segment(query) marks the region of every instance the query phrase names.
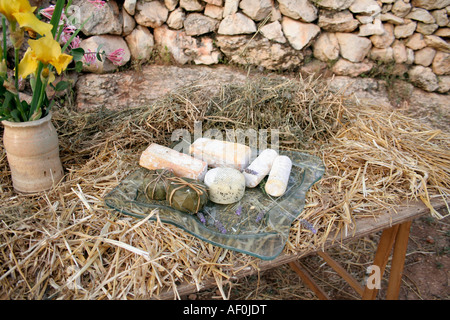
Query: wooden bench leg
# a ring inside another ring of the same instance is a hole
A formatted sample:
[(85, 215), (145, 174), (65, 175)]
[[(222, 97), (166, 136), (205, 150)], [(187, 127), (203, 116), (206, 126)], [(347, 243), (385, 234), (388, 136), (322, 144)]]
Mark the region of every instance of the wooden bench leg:
[(390, 274), (387, 292), (386, 297), (387, 300), (397, 300), (399, 295), (401, 283), (402, 276), (408, 243), (409, 239), (410, 229), (412, 221), (402, 223), (399, 227), (398, 232), (396, 238), (392, 260), (391, 265)]
[[(373, 264), (380, 268), (380, 280), (384, 273), (385, 267), (388, 261), (393, 245), (395, 241), (399, 226), (400, 225), (396, 225), (388, 229), (385, 229), (382, 233), (375, 256)], [(374, 300), (379, 290), (375, 288), (369, 288), (366, 284), (362, 297), (363, 300)]]
[(352, 276), (337, 262), (333, 259), (327, 253), (322, 251), (317, 251), (318, 255), (324, 259), (326, 263), (338, 273), (357, 293), (361, 296), (363, 295), (364, 289), (360, 283)]
[[(381, 235), (376, 254), (374, 259), (373, 264), (379, 267), (380, 271), (379, 277), (382, 278), (392, 250), (393, 249), (392, 261), (386, 299), (391, 300), (398, 299), (409, 236), (412, 221), (408, 221), (384, 230)], [(374, 300), (378, 292), (378, 288), (370, 288), (366, 285), (364, 288), (343, 268), (326, 253), (319, 251), (318, 255), (322, 257), (343, 279), (361, 295), (363, 300)], [(308, 273), (297, 260), (288, 264), (300, 277), (305, 284), (316, 294), (319, 299), (329, 299), (328, 295), (320, 288)]]
[(292, 261), (294, 262), (289, 262), (289, 266), (297, 273), (302, 280), (316, 295), (320, 300), (329, 300), (329, 296), (319, 287), (309, 274), (301, 265), (298, 261)]

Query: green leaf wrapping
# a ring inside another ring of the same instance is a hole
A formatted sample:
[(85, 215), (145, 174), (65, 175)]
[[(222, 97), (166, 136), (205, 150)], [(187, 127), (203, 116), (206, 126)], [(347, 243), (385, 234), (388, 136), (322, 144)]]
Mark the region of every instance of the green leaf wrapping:
[(150, 170), (143, 180), (142, 186), (139, 191), (143, 193), (147, 199), (154, 200), (166, 200), (167, 189), (169, 184), (168, 178), (173, 177), (173, 174), (167, 170), (159, 169), (157, 170)]
[(197, 180), (186, 178), (180, 178), (176, 177), (169, 179), (169, 186), (167, 190), (167, 201), (169, 205), (173, 208), (183, 212), (194, 214), (201, 210), (205, 206), (208, 200), (207, 186)]

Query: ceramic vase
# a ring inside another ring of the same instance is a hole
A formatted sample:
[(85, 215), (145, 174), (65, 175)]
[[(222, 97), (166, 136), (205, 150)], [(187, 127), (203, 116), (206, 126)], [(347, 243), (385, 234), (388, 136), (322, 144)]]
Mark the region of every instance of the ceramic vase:
[(13, 187), (18, 193), (35, 193), (48, 190), (57, 184), (62, 178), (64, 173), (59, 154), (59, 144), (57, 132), (51, 121), (52, 114), (50, 113), (43, 118), (33, 121), (21, 122), (1, 121), (4, 127), (3, 142), (6, 151), (8, 163), (11, 171), (11, 176)]

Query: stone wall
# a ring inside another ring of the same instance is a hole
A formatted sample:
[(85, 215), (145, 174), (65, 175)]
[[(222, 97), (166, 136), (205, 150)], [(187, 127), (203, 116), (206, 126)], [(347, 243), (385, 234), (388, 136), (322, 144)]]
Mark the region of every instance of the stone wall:
[[(251, 65), (270, 70), (293, 70), (312, 60), (324, 61), (335, 74), (355, 77), (368, 72), (382, 63), (394, 65), (408, 74), (411, 82), (416, 86), (427, 91), (448, 92), (450, 88), (450, 45), (448, 41), (450, 34), (450, 0), (199, 0), (109, 0), (104, 7), (95, 8), (88, 0), (74, 0), (74, 4), (83, 21), (95, 10), (95, 14), (83, 28), (84, 39), (81, 44), (83, 48), (95, 51), (100, 44), (106, 52), (121, 48), (125, 48), (124, 61), (144, 62), (153, 59), (156, 49), (159, 55), (179, 65), (190, 64), (209, 65), (218, 64), (224, 61), (245, 65)], [(113, 71), (117, 66), (106, 60), (98, 65), (86, 67), (85, 71), (100, 73)]]

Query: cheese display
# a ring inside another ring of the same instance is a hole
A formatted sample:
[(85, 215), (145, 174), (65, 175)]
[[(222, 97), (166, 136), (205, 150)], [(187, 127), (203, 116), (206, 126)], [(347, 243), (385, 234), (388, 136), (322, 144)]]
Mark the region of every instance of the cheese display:
[(274, 161), (278, 154), (275, 150), (271, 149), (266, 149), (261, 152), (255, 160), (245, 169), (243, 173), (246, 181), (246, 187), (253, 188), (257, 186), (269, 173), (272, 167)]
[(265, 186), (265, 191), (270, 195), (276, 197), (283, 195), (286, 191), (289, 178), (292, 167), (292, 162), (288, 156), (280, 155), (275, 158), (266, 183)]
[[(228, 189), (224, 188), (221, 201), (214, 197), (214, 183), (220, 189), (218, 170), (224, 172), (226, 178), (231, 176), (231, 168), (210, 168), (203, 182), (174, 176), (169, 178), (168, 194), (167, 200), (150, 200), (143, 192), (148, 183), (150, 170), (140, 167), (128, 174), (118, 185), (105, 196), (105, 204), (119, 213), (132, 217), (157, 222), (154, 229), (157, 233), (162, 225), (170, 224), (204, 241), (214, 249), (215, 246), (251, 255), (264, 260), (272, 260), (282, 252), (290, 233), (292, 223), (300, 216), (305, 204), (307, 190), (325, 173), (325, 168), (320, 158), (307, 154), (286, 150), (279, 153), (291, 159), (292, 166), (286, 191), (283, 196), (275, 198), (266, 193), (264, 189), (269, 178), (270, 173), (254, 188), (245, 188), (245, 177), (243, 173), (234, 171), (233, 175), (242, 179), (229, 179)], [(242, 186), (239, 191), (228, 204), (217, 204), (213, 200), (221, 202), (227, 193), (238, 185)], [(311, 223), (305, 216), (301, 218), (302, 230), (306, 228), (313, 233), (319, 232), (306, 224)], [(277, 167), (282, 167), (276, 163), (284, 158), (280, 158), (272, 165), (275, 173)], [(285, 178), (289, 175), (285, 172)]]
[(290, 158), (286, 156), (281, 156), (274, 149), (265, 149), (250, 163), (252, 151), (249, 147), (242, 144), (206, 138), (199, 138), (190, 147), (191, 156), (152, 142), (142, 153), (139, 162), (140, 166), (149, 170), (143, 178), (136, 197), (140, 201), (152, 203), (161, 201), (170, 207), (186, 213), (195, 214), (200, 212), (208, 202), (225, 205), (236, 203), (243, 199), (245, 195), (246, 188), (254, 188), (260, 184), (263, 179), (268, 177), (263, 187), (268, 195), (276, 197), (283, 195), (286, 191), (292, 165)]
[(202, 183), (197, 180), (187, 178), (173, 177), (168, 179), (169, 184), (168, 186), (166, 199), (170, 207), (171, 207), (180, 211), (189, 213), (193, 214), (199, 212), (204, 206), (208, 200), (208, 194), (207, 187)]
[(242, 170), (248, 166), (251, 158), (251, 148), (242, 144), (207, 138), (200, 138), (190, 145), (190, 154), (194, 157), (202, 160), (212, 167), (230, 167), (238, 170)]
[(175, 175), (192, 179), (203, 180), (207, 170), (207, 163), (203, 161), (164, 146), (153, 143), (141, 154), (139, 165), (150, 170), (161, 169), (167, 169), (172, 171)]
[(205, 184), (208, 188), (209, 197), (211, 201), (220, 204), (229, 204), (237, 202), (244, 196), (245, 190), (245, 177), (239, 170), (225, 167), (220, 167), (209, 170), (206, 174), (204, 181)]
[(152, 200), (166, 200), (166, 192), (168, 185), (168, 181), (167, 179), (174, 176), (171, 171), (164, 169), (159, 169), (157, 170), (153, 170), (149, 171), (143, 179), (143, 183), (140, 191), (145, 195), (147, 199)]

